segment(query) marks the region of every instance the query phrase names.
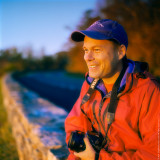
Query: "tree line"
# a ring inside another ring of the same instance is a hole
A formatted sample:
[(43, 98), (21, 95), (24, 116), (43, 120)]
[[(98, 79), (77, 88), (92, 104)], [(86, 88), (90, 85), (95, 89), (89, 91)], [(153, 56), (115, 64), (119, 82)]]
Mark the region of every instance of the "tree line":
[[(127, 32), (129, 41), (129, 45), (127, 51), (127, 57), (132, 59), (136, 61), (145, 61), (149, 63), (150, 68), (150, 72), (156, 76), (160, 76), (160, 62), (159, 64), (160, 56), (160, 20), (160, 1), (158, 0), (104, 0), (104, 5), (97, 5), (98, 14), (93, 10), (89, 10), (85, 12), (82, 18), (77, 25), (77, 30), (83, 30), (90, 26), (94, 22), (102, 18), (107, 18), (115, 20), (122, 24)], [(73, 46), (68, 49), (68, 52), (60, 52), (54, 55), (48, 56), (44, 54), (38, 58), (33, 56), (33, 53), (30, 51), (27, 56), (23, 56), (24, 54), (19, 52), (16, 48), (13, 48), (0, 51), (0, 65), (1, 63), (0, 75), (5, 72), (17, 70), (23, 72), (41, 70), (65, 70), (71, 73), (84, 73), (87, 71), (87, 67), (83, 59), (84, 54), (82, 48), (82, 43), (74, 43), (69, 38), (68, 42), (69, 46)]]
[(59, 52), (53, 56), (51, 55), (44, 55), (38, 58), (38, 57), (33, 56), (33, 53), (31, 52), (26, 56), (22, 55), (24, 54), (20, 52), (18, 52), (17, 48), (9, 48), (11, 49), (1, 50), (0, 51), (0, 61), (1, 67), (0, 72), (0, 76), (7, 72), (12, 72), (16, 71), (22, 73), (24, 73), (32, 71), (37, 71), (56, 70), (64, 70), (66, 65), (68, 64), (68, 59), (67, 52)]
[[(119, 23), (123, 25), (128, 34), (129, 44), (127, 51), (127, 57), (137, 61), (145, 61), (149, 63), (150, 68), (150, 72), (157, 76), (160, 76), (160, 37), (159, 39), (160, 33), (160, 1), (158, 0), (104, 0), (104, 5), (98, 8), (99, 12), (95, 17), (94, 15), (94, 10), (90, 10), (86, 11), (77, 28), (79, 30), (85, 29), (95, 21), (103, 18), (107, 18), (118, 21)], [(75, 44), (69, 51), (69, 55), (70, 63), (66, 68), (72, 72), (84, 72), (87, 70), (85, 64), (83, 60), (83, 52), (80, 44)], [(76, 68), (72, 66), (76, 66)]]

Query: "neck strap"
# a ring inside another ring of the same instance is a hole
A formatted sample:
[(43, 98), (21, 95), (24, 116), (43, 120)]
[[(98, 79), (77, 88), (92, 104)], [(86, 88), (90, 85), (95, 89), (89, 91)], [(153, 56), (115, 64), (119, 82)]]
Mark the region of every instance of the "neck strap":
[(113, 86), (111, 94), (110, 102), (107, 114), (107, 125), (108, 123), (106, 134), (104, 138), (104, 140), (102, 144), (102, 148), (104, 147), (107, 142), (107, 138), (108, 140), (107, 135), (108, 131), (115, 118), (115, 114), (117, 106), (117, 102), (118, 102), (117, 100), (118, 90), (120, 86), (121, 81), (123, 77), (128, 66), (127, 63), (123, 63), (123, 68), (119, 76)]
[(93, 131), (94, 130), (95, 130), (93, 126), (93, 124), (91, 120), (87, 115), (82, 108), (82, 105), (88, 101), (93, 93), (97, 84), (99, 80), (100, 79), (94, 79), (90, 85), (90, 86), (87, 92), (83, 98), (81, 103), (80, 108), (82, 112), (87, 118), (91, 123)]
[[(107, 135), (108, 131), (113, 121), (114, 121), (115, 113), (117, 106), (117, 100), (118, 90), (120, 86), (121, 81), (123, 77), (128, 66), (127, 63), (123, 63), (123, 67), (121, 72), (119, 76), (113, 86), (113, 89), (112, 89), (110, 102), (107, 115), (107, 120), (108, 128), (107, 126), (106, 137)], [(89, 118), (82, 108), (82, 105), (88, 101), (93, 93), (97, 84), (99, 80), (100, 79), (94, 79), (90, 85), (90, 86), (87, 92), (84, 96), (81, 103), (80, 107), (82, 112), (87, 118), (91, 123), (92, 124), (92, 128), (94, 129), (91, 119)]]

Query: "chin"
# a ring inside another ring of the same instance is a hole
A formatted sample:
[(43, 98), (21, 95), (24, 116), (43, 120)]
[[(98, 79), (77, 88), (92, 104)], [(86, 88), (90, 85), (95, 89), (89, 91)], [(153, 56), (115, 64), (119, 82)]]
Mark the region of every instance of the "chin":
[(89, 73), (89, 77), (94, 78), (100, 78), (99, 75)]

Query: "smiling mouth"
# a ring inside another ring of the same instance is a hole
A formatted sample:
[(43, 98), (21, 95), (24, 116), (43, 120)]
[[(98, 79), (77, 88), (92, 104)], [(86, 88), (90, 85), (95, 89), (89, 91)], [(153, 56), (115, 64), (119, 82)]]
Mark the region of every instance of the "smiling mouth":
[(89, 66), (90, 69), (93, 69), (97, 67), (94, 65)]

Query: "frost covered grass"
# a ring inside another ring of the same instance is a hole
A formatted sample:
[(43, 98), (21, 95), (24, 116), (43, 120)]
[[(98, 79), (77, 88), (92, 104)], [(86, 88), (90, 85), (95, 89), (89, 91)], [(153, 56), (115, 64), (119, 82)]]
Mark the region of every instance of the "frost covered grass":
[(52, 102), (58, 106), (60, 106), (66, 110), (66, 111), (70, 111), (72, 107), (76, 101), (79, 96), (80, 90), (84, 80), (84, 78), (75, 76), (68, 75), (66, 72), (62, 71), (38, 72), (39, 71), (35, 72), (29, 72), (26, 74), (20, 76), (16, 75), (14, 75), (14, 77), (18, 82), (22, 84), (29, 89), (34, 91), (35, 92), (36, 92), (42, 97)]
[(14, 138), (12, 136), (11, 127), (9, 123), (8, 122), (7, 118), (7, 114), (3, 105), (3, 99), (1, 89), (2, 85), (1, 81), (2, 83), (2, 79), (0, 76), (0, 160), (18, 160), (19, 158), (18, 159), (18, 154), (16, 148), (16, 146)]

